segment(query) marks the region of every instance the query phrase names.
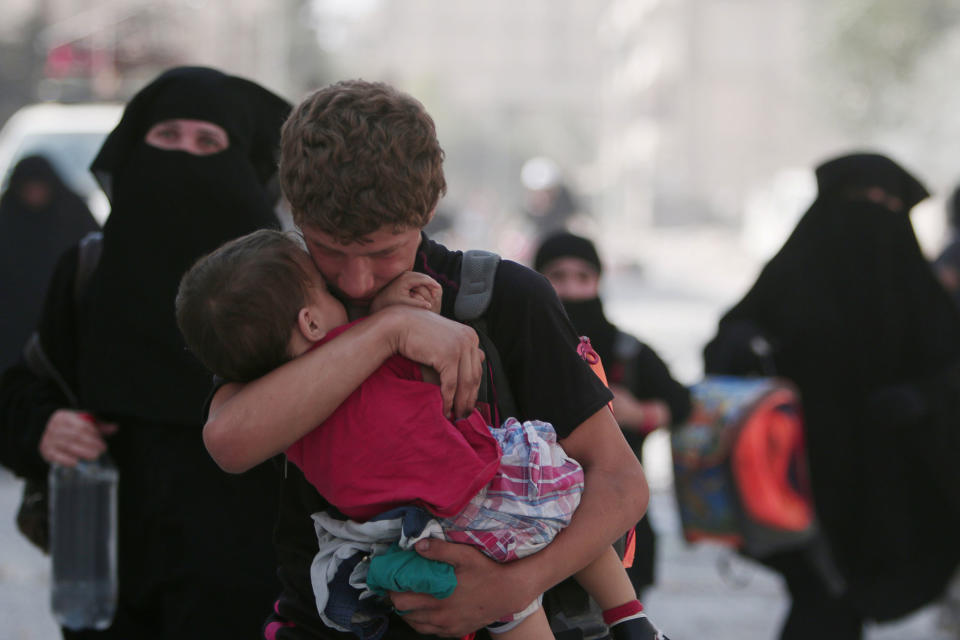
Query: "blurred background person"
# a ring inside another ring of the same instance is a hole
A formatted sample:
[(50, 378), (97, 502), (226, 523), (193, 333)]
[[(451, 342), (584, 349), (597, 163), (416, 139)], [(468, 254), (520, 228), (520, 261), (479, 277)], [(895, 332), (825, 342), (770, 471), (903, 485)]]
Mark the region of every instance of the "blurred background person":
[(950, 236), (947, 244), (938, 256), (934, 263), (935, 270), (939, 279), (950, 294), (955, 303), (960, 307), (960, 186), (957, 186), (954, 190), (946, 203), (946, 211), (947, 223)]
[(36, 325), (47, 284), (60, 254), (90, 231), (97, 230), (99, 226), (82, 199), (66, 186), (47, 159), (37, 154), (19, 160), (11, 174), (8, 186), (0, 199), (0, 309), (0, 371), (12, 364), (19, 356), (24, 344)]
[(77, 251), (65, 253), (52, 278), (38, 332), (47, 357), (79, 398), (79, 407), (70, 407), (64, 393), (50, 380), (37, 377), (22, 361), (6, 371), (0, 382), (0, 432), (3, 436), (2, 462), (22, 477), (43, 478), (50, 462), (70, 466), (108, 451), (119, 469), (118, 528), (119, 603), (113, 625), (105, 631), (63, 632), (65, 638), (256, 638), (279, 588), (271, 542), (280, 472), (268, 463), (241, 475), (226, 475), (209, 457), (202, 442), (203, 404), (211, 389), (211, 377), (187, 351), (174, 321), (174, 298), (180, 277), (197, 258), (230, 239), (259, 228), (279, 226), (273, 208), (277, 193), (267, 188), (275, 172), (280, 128), (291, 105), (255, 83), (207, 68), (179, 67), (163, 73), (134, 96), (90, 167), (111, 199), (112, 211), (104, 228), (101, 258), (79, 303), (73, 300)]
[(581, 212), (581, 208), (556, 162), (549, 158), (538, 156), (525, 161), (521, 171), (521, 181), (524, 187), (523, 212), (537, 235), (541, 237), (566, 228), (571, 218)]
[(943, 591), (960, 560), (960, 484), (954, 470), (960, 442), (960, 317), (921, 253), (909, 219), (910, 209), (929, 195), (922, 184), (892, 160), (878, 154), (853, 154), (834, 159), (817, 167), (818, 196), (778, 253), (766, 264), (748, 294), (722, 317), (716, 337), (705, 347), (705, 372), (720, 374), (765, 373), (759, 355), (768, 355), (774, 372), (798, 385), (802, 402), (815, 510), (832, 559), (829, 565), (814, 547), (764, 558), (763, 562), (782, 574), (793, 602), (779, 637), (788, 640), (807, 638), (859, 639), (866, 619), (885, 621), (901, 617), (931, 602)]
[[(567, 314), (578, 333), (589, 338), (592, 347), (600, 357), (611, 389), (614, 393), (614, 414), (628, 442), (641, 461), (644, 439), (653, 430), (684, 422), (690, 411), (690, 397), (688, 389), (673, 378), (667, 366), (652, 348), (631, 335), (620, 330), (606, 318), (600, 296), (601, 260), (593, 242), (585, 238), (562, 230), (546, 237), (537, 249), (533, 267), (548, 278), (556, 290)], [(648, 513), (636, 526), (636, 544), (634, 562), (628, 572), (639, 597), (655, 581), (655, 537)]]

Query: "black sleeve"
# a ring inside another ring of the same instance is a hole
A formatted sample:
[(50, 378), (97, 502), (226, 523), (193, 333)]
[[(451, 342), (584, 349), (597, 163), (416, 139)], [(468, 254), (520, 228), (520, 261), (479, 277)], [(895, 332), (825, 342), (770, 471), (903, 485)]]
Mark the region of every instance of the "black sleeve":
[[(725, 317), (720, 321), (717, 334), (704, 348), (704, 372), (708, 375), (738, 375), (742, 376), (771, 375), (776, 369), (773, 360), (773, 343), (764, 333), (758, 324), (751, 319), (743, 317), (739, 318)], [(767, 345), (766, 349), (758, 349), (758, 345)]]
[(511, 385), (516, 404), (523, 420), (536, 419), (551, 423), (561, 439), (613, 399), (610, 392), (577, 353), (578, 338), (548, 280), (539, 273), (514, 262), (503, 260), (497, 272), (493, 297), (486, 316), (491, 339), (496, 345)]
[(654, 350), (644, 343), (630, 365), (633, 369), (630, 392), (639, 400), (649, 400), (656, 399), (664, 401), (669, 407), (671, 414), (671, 426), (683, 423), (689, 415), (691, 406), (690, 401), (690, 394), (687, 387), (673, 378), (667, 366)]
[[(39, 442), (51, 414), (58, 409), (69, 406), (67, 397), (56, 383), (31, 371), (22, 359), (3, 372), (0, 378), (0, 463), (22, 477), (39, 479), (46, 475), (47, 465), (39, 455)], [(74, 298), (74, 282), (77, 260), (77, 251), (74, 247), (63, 255), (57, 265), (49, 285), (38, 328), (38, 332), (47, 358), (75, 390), (76, 326), (76, 306)]]

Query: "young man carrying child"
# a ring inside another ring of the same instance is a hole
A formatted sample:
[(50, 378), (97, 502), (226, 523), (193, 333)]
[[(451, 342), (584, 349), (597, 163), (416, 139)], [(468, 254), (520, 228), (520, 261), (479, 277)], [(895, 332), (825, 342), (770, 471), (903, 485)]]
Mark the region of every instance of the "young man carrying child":
[[(390, 356), (399, 353), (438, 371), (445, 412), (457, 417), (468, 415), (475, 405), (483, 360), (474, 331), (452, 319), (462, 256), (426, 239), (422, 233), (444, 191), (443, 158), (432, 121), (419, 102), (385, 85), (352, 80), (327, 87), (306, 98), (285, 125), (281, 147), (281, 183), (316, 268), (353, 318), (370, 315), (325, 344), (248, 384), (224, 384), (213, 396), (204, 436), (210, 454), (226, 471), (239, 472), (286, 449), (325, 419)], [(497, 270), (491, 303), (485, 316), (489, 335), (498, 350), (522, 420), (539, 418), (552, 424), (567, 454), (583, 465), (585, 484), (581, 501), (569, 525), (542, 552), (500, 565), (470, 546), (436, 540), (420, 541), (415, 548), (422, 556), (454, 565), (458, 585), (450, 597), (441, 600), (425, 594), (391, 592), (392, 603), (404, 615), (391, 618), (389, 638), (465, 635), (526, 606), (540, 594), (590, 564), (639, 519), (647, 506), (648, 492), (642, 470), (606, 406), (612, 396), (574, 351), (578, 340), (548, 282), (537, 273), (505, 260)], [(330, 630), (318, 619), (310, 579), (310, 567), (318, 546), (311, 516), (330, 507), (298, 470), (290, 468), (284, 481), (276, 539), (284, 588), (267, 631), (278, 639), (350, 637)], [(441, 315), (403, 305), (369, 312), (375, 295), (400, 274), (411, 269), (433, 276), (443, 288)]]
[[(552, 426), (535, 420), (522, 424), (512, 418), (492, 429), (476, 409), (466, 418), (450, 422), (443, 414), (439, 388), (426, 382), (430, 371), (401, 356), (393, 356), (366, 380), (326, 421), (286, 450), (286, 455), (333, 506), (357, 523), (349, 525), (318, 520), (326, 548), (320, 570), (314, 564), (313, 586), (324, 621), (343, 630), (354, 630), (361, 638), (376, 637), (386, 613), (369, 602), (364, 606), (364, 625), (357, 624), (361, 590), (334, 584), (328, 578), (344, 566), (346, 551), (362, 556), (393, 542), (392, 532), (386, 535), (377, 516), (410, 503), (428, 510), (442, 529), (443, 538), (473, 544), (501, 563), (539, 551), (568, 523), (582, 491), (582, 469), (558, 447)], [(183, 278), (177, 298), (177, 317), (188, 346), (215, 375), (241, 382), (250, 381), (330, 340), (347, 325), (346, 308), (328, 292), (322, 277), (295, 239), (279, 231), (262, 230), (234, 240), (197, 262)], [(612, 547), (575, 576), (609, 619), (613, 638), (655, 637), (618, 556)], [(371, 303), (371, 312), (396, 303), (440, 311), (442, 288), (426, 274), (406, 272), (380, 290)], [(542, 608), (536, 603), (488, 628), (502, 640), (543, 640), (553, 637)], [(325, 610), (333, 591), (355, 594), (358, 607), (335, 619)], [(371, 544), (357, 551), (358, 531), (370, 531)], [(353, 533), (349, 542), (337, 536), (344, 525)], [(374, 577), (374, 562), (360, 568)], [(413, 577), (434, 575), (425, 569)], [(437, 586), (446, 594), (447, 580)]]

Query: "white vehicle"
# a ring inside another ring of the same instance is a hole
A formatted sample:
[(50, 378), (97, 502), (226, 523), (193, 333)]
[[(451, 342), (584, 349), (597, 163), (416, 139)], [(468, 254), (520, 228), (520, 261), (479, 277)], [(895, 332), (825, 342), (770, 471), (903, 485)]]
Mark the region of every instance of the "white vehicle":
[(102, 224), (109, 213), (109, 202), (90, 172), (88, 167), (99, 150), (106, 135), (116, 126), (123, 112), (123, 104), (85, 103), (76, 104), (40, 103), (23, 107), (13, 114), (0, 130), (0, 189), (5, 190), (11, 173), (19, 160), (28, 155), (41, 154), (48, 158), (67, 185), (85, 199), (94, 217)]

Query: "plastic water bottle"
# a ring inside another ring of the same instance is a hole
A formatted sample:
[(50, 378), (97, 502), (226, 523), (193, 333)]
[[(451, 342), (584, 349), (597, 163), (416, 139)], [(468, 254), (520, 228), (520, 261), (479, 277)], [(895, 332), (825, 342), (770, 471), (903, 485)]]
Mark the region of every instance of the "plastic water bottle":
[(57, 622), (68, 629), (106, 629), (112, 622), (116, 607), (117, 593), (117, 470), (109, 458), (105, 454), (95, 461), (81, 461), (73, 468), (54, 464), (49, 474), (52, 574), (51, 607)]

